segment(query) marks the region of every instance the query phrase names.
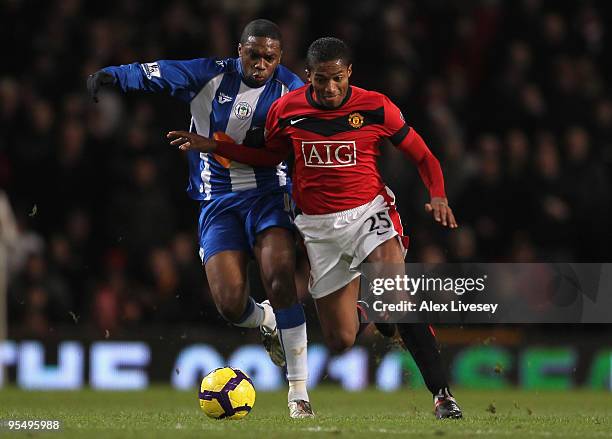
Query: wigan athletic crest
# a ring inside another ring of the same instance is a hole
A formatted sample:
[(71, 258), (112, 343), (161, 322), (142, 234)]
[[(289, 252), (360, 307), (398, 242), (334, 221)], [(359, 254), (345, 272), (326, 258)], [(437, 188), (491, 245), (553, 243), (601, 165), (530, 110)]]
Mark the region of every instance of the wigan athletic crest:
[(252, 108), (249, 103), (245, 102), (238, 102), (234, 108), (234, 110), (235, 114), (238, 119), (244, 120), (250, 117), (252, 113)]

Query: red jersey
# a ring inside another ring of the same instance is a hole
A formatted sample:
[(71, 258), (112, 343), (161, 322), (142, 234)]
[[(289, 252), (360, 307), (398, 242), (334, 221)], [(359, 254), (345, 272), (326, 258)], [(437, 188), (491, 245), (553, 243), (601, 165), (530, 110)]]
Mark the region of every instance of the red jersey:
[(267, 115), (265, 143), (265, 149), (245, 148), (241, 151), (221, 141), (216, 153), (238, 161), (254, 165), (276, 164), (293, 149), (295, 160), (293, 179), (293, 197), (298, 207), (306, 214), (324, 214), (353, 208), (369, 202), (385, 189), (375, 161), (380, 154), (379, 146), (386, 137), (418, 163), (423, 159), (423, 146), (428, 154), (426, 166), (419, 166), (419, 170), (432, 195), (444, 197), (444, 188), (441, 170), (437, 172), (439, 164), (417, 134), (406, 124), (400, 110), (383, 94), (350, 86), (343, 102), (339, 107), (331, 109), (321, 106), (314, 99), (311, 85), (307, 85), (287, 94), (273, 103)]

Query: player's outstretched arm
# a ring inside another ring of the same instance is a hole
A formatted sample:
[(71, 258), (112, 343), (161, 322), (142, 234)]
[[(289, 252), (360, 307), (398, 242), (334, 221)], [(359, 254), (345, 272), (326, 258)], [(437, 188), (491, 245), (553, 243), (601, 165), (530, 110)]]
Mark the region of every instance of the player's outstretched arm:
[(454, 228), (458, 226), (445, 194), (443, 173), (439, 162), (416, 131), (407, 124), (399, 108), (383, 95), (383, 104), (385, 108), (385, 116), (384, 131), (389, 140), (416, 164), (421, 178), (430, 193), (431, 201), (425, 204), (425, 210), (433, 215), (434, 220), (445, 227)]
[(432, 213), (434, 220), (445, 227), (454, 228), (458, 227), (454, 214), (445, 195), (443, 173), (439, 162), (429, 149), (419, 134), (412, 127), (407, 135), (397, 146), (401, 150), (416, 164), (422, 180), (430, 192), (431, 198), (430, 203), (425, 203), (425, 209), (427, 213)]
[(213, 139), (207, 138), (198, 134), (185, 131), (171, 131), (165, 136), (169, 139), (173, 139), (169, 142), (172, 146), (176, 146), (183, 151), (196, 151), (204, 153), (213, 153), (217, 148), (217, 142)]
[(215, 153), (229, 159), (253, 166), (274, 166), (283, 161), (287, 154), (282, 151), (265, 148), (253, 148), (227, 141), (211, 139), (197, 134), (184, 131), (172, 131), (167, 134), (167, 139), (172, 139), (170, 144), (177, 147), (183, 151), (196, 151), (206, 153)]
[(89, 76), (87, 80), (88, 91), (94, 102), (98, 102), (98, 91), (105, 86), (114, 86), (124, 92), (134, 91), (153, 92), (164, 92), (185, 102), (190, 102), (207, 82), (215, 76), (221, 73), (225, 64), (218, 62), (214, 59), (203, 58), (197, 59), (180, 61), (170, 60), (160, 60), (149, 63), (135, 63), (118, 66), (108, 66)]

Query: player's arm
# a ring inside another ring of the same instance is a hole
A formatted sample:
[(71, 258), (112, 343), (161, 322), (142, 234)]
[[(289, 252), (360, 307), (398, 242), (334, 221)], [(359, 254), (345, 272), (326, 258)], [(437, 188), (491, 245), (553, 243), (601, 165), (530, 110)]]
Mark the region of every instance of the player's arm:
[(454, 229), (458, 226), (451, 208), (445, 194), (443, 173), (439, 162), (427, 146), (420, 135), (412, 128), (409, 127), (407, 136), (399, 143), (396, 146), (416, 164), (422, 180), (430, 192), (431, 202), (424, 205), (427, 212), (432, 212), (435, 220), (443, 225)]
[(411, 127), (406, 124), (399, 109), (389, 100), (385, 97), (385, 128), (389, 134), (389, 138), (394, 145), (416, 164), (420, 177), (430, 193), (431, 201), (425, 204), (425, 210), (432, 213), (435, 221), (451, 228), (455, 228), (458, 226), (445, 194), (443, 173), (439, 162), (428, 147), (420, 135)]
[(87, 84), (88, 92), (95, 102), (99, 101), (97, 95), (101, 88), (107, 86), (116, 86), (124, 92), (133, 91), (156, 92), (164, 92), (188, 102), (196, 95), (206, 82), (221, 71), (223, 65), (217, 63), (212, 59), (196, 59), (184, 61), (162, 60), (149, 63), (135, 63), (124, 65), (106, 67), (88, 77)]
[(254, 148), (228, 141), (212, 139), (204, 137), (195, 133), (184, 131), (172, 131), (167, 134), (167, 138), (171, 140), (170, 144), (177, 147), (183, 151), (196, 151), (206, 153), (215, 153), (231, 160), (254, 166), (274, 166), (287, 158), (289, 152), (289, 148), (282, 147), (280, 148), (276, 147)]
[(170, 144), (184, 151), (194, 150), (200, 152), (209, 153), (213, 152), (226, 158), (252, 166), (275, 166), (289, 156), (291, 145), (288, 139), (283, 135), (282, 130), (278, 125), (278, 101), (274, 101), (266, 117), (265, 141), (265, 148), (255, 148), (216, 138), (207, 138), (194, 133), (183, 131), (172, 131), (167, 134), (167, 139), (172, 139)]

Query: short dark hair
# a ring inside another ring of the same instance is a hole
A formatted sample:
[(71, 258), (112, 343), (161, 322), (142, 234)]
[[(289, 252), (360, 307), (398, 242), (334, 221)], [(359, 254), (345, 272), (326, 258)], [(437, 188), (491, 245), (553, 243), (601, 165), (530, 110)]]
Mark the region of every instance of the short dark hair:
[(264, 37), (276, 40), (282, 43), (282, 36), (279, 27), (272, 21), (265, 19), (255, 19), (247, 24), (244, 28), (240, 40), (241, 44), (245, 44), (250, 36), (257, 37)]
[(348, 67), (352, 61), (352, 55), (349, 48), (344, 41), (334, 37), (324, 37), (316, 40), (309, 46), (306, 60), (307, 68), (312, 69), (314, 65), (323, 62), (332, 61), (340, 59)]

